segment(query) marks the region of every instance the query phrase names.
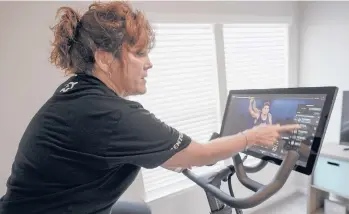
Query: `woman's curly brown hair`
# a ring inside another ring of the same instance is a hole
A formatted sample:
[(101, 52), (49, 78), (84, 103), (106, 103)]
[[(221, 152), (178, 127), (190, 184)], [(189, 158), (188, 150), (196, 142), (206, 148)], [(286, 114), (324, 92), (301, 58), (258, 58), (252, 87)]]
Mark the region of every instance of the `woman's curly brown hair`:
[(57, 16), (61, 15), (59, 22), (52, 29), (54, 32), (54, 40), (52, 44), (53, 48), (50, 58), (51, 63), (64, 70), (66, 74), (82, 73), (91, 73), (95, 62), (94, 54), (96, 50), (101, 50), (112, 53), (114, 57), (119, 58), (123, 63), (127, 58), (126, 52), (131, 48), (135, 48), (139, 51), (148, 51), (153, 48), (154, 42), (154, 33), (152, 28), (142, 12), (138, 11), (133, 11), (131, 5), (124, 1), (112, 1), (114, 2), (94, 3), (90, 5), (87, 12), (81, 16), (71, 8), (67, 7), (62, 7), (58, 9)]

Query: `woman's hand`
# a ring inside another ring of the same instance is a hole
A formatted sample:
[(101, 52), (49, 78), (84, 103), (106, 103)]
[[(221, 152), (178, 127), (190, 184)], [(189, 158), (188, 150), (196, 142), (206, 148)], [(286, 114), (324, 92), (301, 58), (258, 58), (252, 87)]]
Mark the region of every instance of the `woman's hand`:
[(280, 137), (281, 132), (291, 132), (297, 129), (301, 129), (300, 125), (296, 124), (291, 124), (293, 125), (282, 125), (284, 126), (276, 125), (270, 125), (256, 126), (253, 128), (245, 131), (245, 133), (247, 140), (247, 145), (249, 146), (255, 144), (257, 144), (265, 146), (270, 146), (274, 144)]

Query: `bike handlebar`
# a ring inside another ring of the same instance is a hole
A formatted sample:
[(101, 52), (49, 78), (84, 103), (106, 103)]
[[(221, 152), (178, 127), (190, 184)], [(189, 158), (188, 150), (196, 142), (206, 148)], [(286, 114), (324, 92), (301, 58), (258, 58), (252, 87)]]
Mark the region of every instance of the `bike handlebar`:
[[(274, 179), (267, 185), (263, 185), (251, 179), (247, 176), (246, 172), (254, 172), (258, 171), (268, 163), (264, 161), (255, 167), (249, 167), (243, 166), (243, 163), (239, 154), (233, 157), (234, 163), (234, 167), (237, 174), (238, 180), (246, 187), (256, 192), (251, 196), (244, 198), (238, 199), (229, 195), (220, 189), (209, 183), (207, 179), (201, 178), (197, 176), (188, 169), (183, 170), (183, 174), (206, 191), (210, 193), (219, 200), (229, 206), (235, 208), (241, 209), (245, 209), (254, 207), (258, 205), (269, 198), (274, 194), (280, 190), (286, 182), (290, 174), (294, 168), (299, 157), (298, 152), (292, 150), (288, 152), (286, 157), (282, 163)], [(224, 170), (220, 172), (229, 173), (229, 170)]]
[(263, 169), (268, 163), (267, 161), (261, 161), (255, 166), (244, 166), (245, 171), (248, 173), (254, 173), (259, 171)]

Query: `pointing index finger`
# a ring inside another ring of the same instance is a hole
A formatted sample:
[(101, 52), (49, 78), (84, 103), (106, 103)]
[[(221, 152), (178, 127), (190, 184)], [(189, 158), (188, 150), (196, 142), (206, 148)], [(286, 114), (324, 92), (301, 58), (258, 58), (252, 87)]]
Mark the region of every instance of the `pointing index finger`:
[(298, 129), (299, 129), (302, 127), (298, 124), (291, 124), (287, 125), (283, 125), (278, 127), (278, 130), (281, 131), (292, 131)]

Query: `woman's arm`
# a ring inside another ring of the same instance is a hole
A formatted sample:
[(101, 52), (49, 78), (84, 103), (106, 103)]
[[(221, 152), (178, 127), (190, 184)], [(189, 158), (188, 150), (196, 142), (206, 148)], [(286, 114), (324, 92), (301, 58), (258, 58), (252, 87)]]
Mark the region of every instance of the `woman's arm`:
[(247, 141), (245, 136), (241, 134), (237, 135), (226, 137), (216, 139), (211, 141), (207, 144), (201, 144), (195, 141), (193, 141), (189, 144), (187, 148), (179, 152), (163, 164), (163, 167), (172, 170), (178, 168), (185, 168), (198, 167), (208, 165), (226, 159), (230, 157), (235, 153), (237, 153), (245, 149), (247, 145)]
[(260, 110), (256, 107), (256, 103), (254, 99), (253, 105), (253, 109), (256, 113), (260, 113)]
[[(256, 105), (253, 98), (250, 98), (249, 108), (249, 112), (252, 117), (256, 119), (259, 117), (259, 111), (256, 107)], [(253, 102), (253, 107), (252, 105)]]
[(207, 144), (200, 144), (194, 141), (191, 142), (186, 148), (181, 151), (177, 153), (164, 163), (162, 166), (166, 168), (188, 168), (198, 166), (202, 166), (209, 165), (228, 158), (239, 152), (243, 151), (247, 146), (254, 144), (260, 144), (270, 146), (276, 142), (280, 135), (280, 132), (292, 131), (300, 127), (297, 125), (287, 125), (283, 126), (277, 125), (270, 125), (266, 126), (257, 126), (243, 133), (231, 136), (224, 137), (212, 140)]

